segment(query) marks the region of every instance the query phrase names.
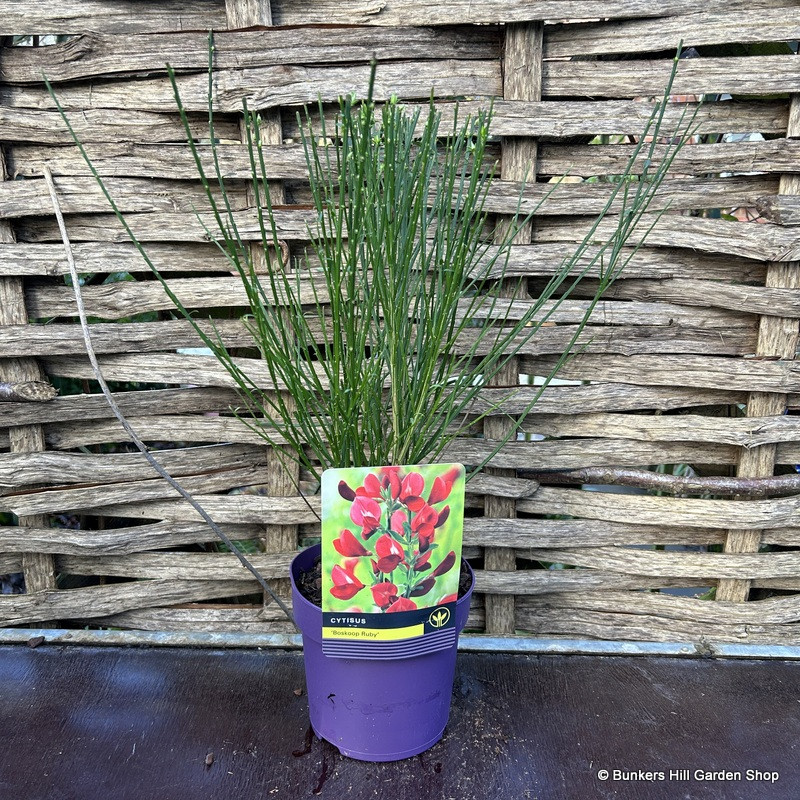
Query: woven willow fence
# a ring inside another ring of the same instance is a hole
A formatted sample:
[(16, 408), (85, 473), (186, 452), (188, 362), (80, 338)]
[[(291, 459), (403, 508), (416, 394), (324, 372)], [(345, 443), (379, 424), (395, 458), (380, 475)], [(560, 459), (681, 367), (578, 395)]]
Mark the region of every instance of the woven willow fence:
[[(0, 625), (90, 625), (163, 630), (286, 631), (289, 625), (236, 560), (133, 449), (92, 380), (43, 168), (51, 168), (71, 237), (102, 370), (135, 429), (232, 537), (247, 544), (253, 563), (285, 593), (288, 563), (297, 548), (319, 534), (316, 518), (268, 448), (229, 412), (236, 399), (228, 374), (197, 348), (200, 344), (132, 248), (74, 147), (41, 81), (46, 73), (118, 203), (185, 305), (214, 316), (229, 347), (246, 348), (244, 293), (193, 215), (202, 194), (175, 110), (163, 63), (174, 64), (198, 139), (206, 150), (207, 30), (214, 29), (218, 148), (242, 230), (257, 238), (240, 123), (242, 97), (267, 121), (264, 148), (289, 254), (303, 253), (308, 197), (295, 113), (304, 104), (365, 90), (372, 55), (378, 58), (377, 95), (424, 103), (432, 91), (446, 118), (457, 97), (471, 110), (495, 98), (493, 128), (502, 176), (491, 196), (492, 212), (511, 214), (526, 171), (538, 178), (524, 190), (535, 199), (554, 176), (571, 175), (537, 212), (529, 239), (514, 246), (510, 268), (536, 292), (598, 213), (665, 83), (678, 40), (697, 57), (682, 59), (673, 91), (685, 104), (703, 98), (695, 141), (683, 149), (653, 208), (672, 205), (597, 311), (559, 385), (549, 387), (524, 426), (530, 436), (505, 446), (469, 494), (464, 543), (476, 566), (477, 594), (470, 625), (482, 631), (554, 637), (800, 644), (800, 487), (793, 479), (800, 452), (800, 366), (795, 361), (800, 313), (800, 61), (787, 44), (800, 39), (797, 2), (624, 2), (418, 0), (330, 2), (248, 0), (136, 3), (103, 0), (24, 2), (4, 0), (0, 45), (0, 376), (7, 401), (0, 404), (0, 574), (24, 573), (25, 593), (0, 596)], [(591, 297), (591, 277), (515, 362), (509, 383), (522, 385), (503, 410), (520, 411), (535, 390), (520, 377), (546, 375)], [(621, 483), (622, 468), (701, 477), (746, 479), (690, 491), (586, 491), (585, 484)], [(475, 438), (459, 440), (449, 455), (476, 464), (507, 424), (499, 414)], [(53, 383), (61, 393), (51, 400), (19, 399), (27, 381)], [(485, 404), (511, 393), (499, 386), (485, 389)], [(675, 102), (666, 115), (674, 122), (686, 106)]]

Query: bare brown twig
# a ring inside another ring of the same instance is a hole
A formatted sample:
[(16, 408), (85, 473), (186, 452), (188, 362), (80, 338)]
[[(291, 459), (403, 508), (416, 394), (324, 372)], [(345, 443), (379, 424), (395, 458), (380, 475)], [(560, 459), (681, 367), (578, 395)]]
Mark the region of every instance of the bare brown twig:
[(45, 402), (51, 400), (56, 397), (57, 393), (56, 389), (48, 383), (43, 381), (27, 381), (23, 382), (0, 382), (0, 402)]
[(654, 489), (673, 495), (683, 494), (690, 495), (710, 494), (724, 496), (740, 496), (750, 498), (761, 498), (792, 495), (800, 493), (800, 474), (753, 478), (679, 476), (657, 473), (640, 469), (590, 467), (573, 470), (535, 473), (536, 480), (542, 483), (568, 484), (585, 483), (628, 486), (645, 489)]

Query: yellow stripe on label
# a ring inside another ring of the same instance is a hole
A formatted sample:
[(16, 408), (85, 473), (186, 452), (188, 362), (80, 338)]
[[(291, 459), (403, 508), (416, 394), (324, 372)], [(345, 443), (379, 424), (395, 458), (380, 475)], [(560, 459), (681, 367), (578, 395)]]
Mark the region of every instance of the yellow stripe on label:
[(407, 639), (422, 636), (424, 632), (424, 622), (416, 625), (401, 628), (385, 629), (351, 628), (323, 627), (322, 637), (326, 639), (335, 639), (355, 641), (387, 641)]

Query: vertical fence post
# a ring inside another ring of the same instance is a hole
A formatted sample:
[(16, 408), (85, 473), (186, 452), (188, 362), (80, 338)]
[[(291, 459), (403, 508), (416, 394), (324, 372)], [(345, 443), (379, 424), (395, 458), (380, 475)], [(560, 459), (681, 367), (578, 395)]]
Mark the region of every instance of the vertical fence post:
[[(28, 324), (22, 277), (0, 277), (0, 326)], [(54, 560), (50, 554), (22, 552), (22, 562), (27, 594), (56, 588)], [(37, 361), (31, 358), (0, 359), (0, 380), (12, 383), (27, 381), (46, 381), (44, 375)], [(18, 425), (9, 428), (11, 453), (40, 452), (46, 450), (42, 425)], [(48, 527), (47, 517), (37, 515), (20, 517), (18, 523), (20, 527)], [(10, 222), (0, 220), (0, 243), (12, 243), (16, 240)], [(3, 151), (0, 146), (0, 182), (8, 179)], [(0, 38), (0, 60), (3, 55), (3, 46), (11, 43)]]
[[(503, 61), (503, 100), (541, 101), (542, 82), (543, 22), (506, 25)], [(503, 138), (501, 145), (501, 179), (535, 183), (537, 170), (537, 141), (532, 138)], [(485, 627), (487, 634), (512, 634), (515, 629), (515, 595), (498, 595), (486, 594), (485, 599)], [(514, 548), (496, 548), (486, 547), (484, 555), (485, 570), (513, 571), (517, 567)], [(514, 518), (516, 514), (516, 502), (512, 499), (486, 495), (484, 505), (484, 513), (487, 518)], [(484, 435), (487, 440), (498, 440), (507, 435), (511, 422), (500, 416), (486, 418), (484, 425)], [(489, 384), (494, 386), (517, 385), (519, 381), (519, 361), (514, 357)], [(514, 240), (515, 244), (531, 243), (533, 226), (528, 222), (517, 234)], [(497, 239), (503, 239), (509, 229), (510, 219), (497, 219)], [(509, 279), (501, 289), (504, 295), (514, 298), (519, 282)], [(487, 469), (487, 473), (506, 477), (515, 475), (515, 470)]]
[[(772, 316), (760, 316), (756, 356), (793, 360), (800, 340), (800, 319)], [(775, 443), (741, 449), (737, 471), (738, 477), (768, 477), (774, 474), (776, 450)], [(752, 392), (748, 395), (747, 416), (752, 417), (783, 415), (787, 409), (788, 395), (782, 393)], [(765, 286), (771, 288), (800, 289), (800, 262), (773, 262), (768, 265)], [(762, 531), (757, 529), (735, 529), (728, 532), (724, 549), (726, 553), (757, 553), (761, 543)], [(716, 600), (740, 602), (748, 599), (750, 581), (738, 579), (721, 579), (716, 594)], [(800, 138), (800, 94), (791, 95), (787, 138)], [(796, 174), (783, 174), (780, 179), (779, 195), (800, 194), (800, 177)]]
[[(280, 459), (271, 447), (268, 452), (265, 484), (270, 497), (285, 497), (295, 495), (300, 469), (288, 458)], [(271, 0), (226, 0), (226, 14), (229, 29), (258, 25), (272, 26)], [(296, 525), (277, 525), (266, 523), (262, 539), (264, 553), (291, 553), (297, 549), (298, 530)], [(265, 145), (281, 145), (283, 141), (280, 109), (275, 108), (260, 113), (260, 127), (261, 143)], [(270, 269), (269, 258), (260, 242), (250, 245), (253, 261), (259, 271)], [(269, 181), (268, 189), (273, 206), (285, 205), (286, 201), (284, 186), (281, 181)], [(289, 579), (271, 580), (274, 591), (282, 597), (289, 597), (291, 593)], [(247, 189), (248, 206), (253, 207), (257, 201), (249, 185)], [(246, 142), (245, 120), (241, 119), (241, 141)], [(287, 248), (287, 253), (274, 253), (271, 258), (292, 257)], [(270, 599), (265, 593), (264, 598), (265, 605), (269, 604)]]

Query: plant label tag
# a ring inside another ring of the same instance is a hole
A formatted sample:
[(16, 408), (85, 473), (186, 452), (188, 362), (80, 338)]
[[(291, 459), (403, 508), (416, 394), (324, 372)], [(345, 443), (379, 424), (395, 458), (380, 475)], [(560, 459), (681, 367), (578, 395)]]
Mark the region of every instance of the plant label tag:
[(328, 469), (322, 475), (322, 644), (325, 655), (344, 658), (387, 659), (405, 658), (452, 647), (457, 637), (455, 614), (459, 588), (464, 510), (465, 470), (461, 464), (431, 464), (427, 465)]

